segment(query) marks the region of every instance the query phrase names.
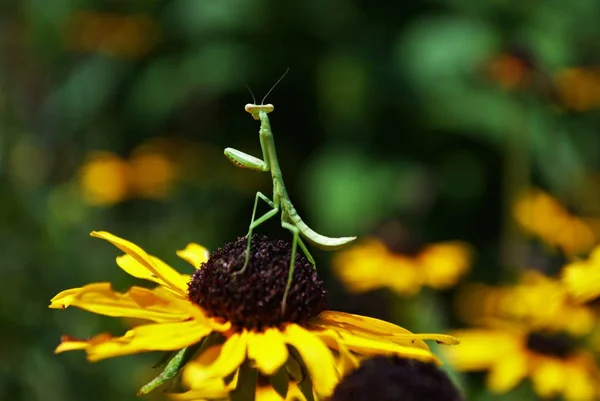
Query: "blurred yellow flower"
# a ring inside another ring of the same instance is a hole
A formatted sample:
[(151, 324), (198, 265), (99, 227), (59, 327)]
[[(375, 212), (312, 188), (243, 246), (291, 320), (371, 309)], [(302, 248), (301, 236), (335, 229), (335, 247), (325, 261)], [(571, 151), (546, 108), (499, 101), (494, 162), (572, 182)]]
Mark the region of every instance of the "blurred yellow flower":
[(154, 199), (168, 197), (178, 176), (177, 167), (163, 149), (156, 144), (143, 144), (134, 150), (129, 160), (108, 152), (92, 152), (87, 158), (80, 170), (80, 187), (85, 201), (93, 205), (111, 205), (133, 197)]
[(452, 334), (461, 339), (461, 346), (444, 350), (450, 364), (460, 371), (487, 371), (487, 386), (493, 393), (505, 393), (516, 387), (523, 379), (530, 378), (536, 393), (542, 398), (549, 398), (562, 395), (566, 401), (593, 401), (600, 395), (600, 372), (593, 356), (584, 350), (576, 348), (571, 339), (563, 334), (544, 332), (530, 332), (513, 328), (504, 330), (494, 329), (474, 329), (457, 331)]
[(556, 78), (557, 89), (563, 105), (569, 109), (582, 112), (600, 107), (600, 68), (568, 68), (559, 72)]
[(590, 254), (587, 259), (579, 260), (573, 262), (563, 267), (561, 274), (561, 278), (567, 290), (576, 302), (585, 303), (594, 301), (600, 297), (600, 246), (597, 246)]
[(176, 177), (175, 165), (162, 153), (157, 149), (150, 148), (146, 149), (142, 148), (133, 154), (130, 159), (129, 172), (131, 189), (137, 196), (147, 198), (162, 198), (168, 195)]
[(138, 58), (148, 53), (158, 43), (159, 33), (158, 24), (148, 16), (143, 14), (123, 15), (115, 13), (85, 11), (81, 11), (74, 14), (67, 22), (64, 29), (64, 41), (69, 50), (84, 52), (97, 52), (108, 56), (124, 58)]
[(470, 324), (477, 324), (486, 323), (497, 319), (518, 322), (535, 329), (563, 330), (575, 335), (585, 335), (591, 332), (596, 322), (595, 312), (591, 309), (574, 303), (562, 282), (556, 280), (534, 271), (527, 271), (520, 278), (518, 284), (507, 286), (491, 286), (480, 284), (470, 284), (461, 289), (457, 295), (455, 302), (457, 315), (466, 322)]
[[(107, 240), (126, 254), (117, 258), (117, 265), (133, 276), (159, 284), (151, 289), (133, 286), (125, 294), (113, 291), (110, 283), (95, 283), (61, 292), (51, 300), (50, 308), (65, 308), (72, 306), (107, 316), (134, 318), (152, 322), (135, 327), (119, 338), (103, 333), (83, 341), (65, 336), (55, 351), (85, 350), (90, 361), (154, 350), (185, 352), (187, 348), (201, 344), (198, 356), (184, 366), (183, 381), (191, 390), (171, 397), (182, 400), (225, 398), (229, 392), (246, 390), (249, 382), (262, 400), (288, 399), (299, 391), (308, 399), (312, 399), (313, 391), (319, 397), (329, 396), (342, 375), (355, 368), (360, 357), (372, 355), (389, 354), (431, 362), (439, 362), (422, 340), (427, 339), (456, 345), (456, 338), (440, 334), (415, 334), (390, 323), (362, 316), (323, 310), (325, 292), (311, 264), (303, 258), (296, 267), (293, 286), (288, 298), (288, 308), (283, 315), (280, 309), (287, 273), (290, 247), (280, 241), (269, 241), (260, 236), (253, 237), (253, 251), (248, 269), (238, 281), (230, 273), (240, 269), (247, 242), (243, 237), (217, 250), (210, 258), (206, 249), (195, 243), (176, 253), (196, 269), (192, 276), (178, 273), (161, 260), (148, 254), (135, 244), (106, 232), (92, 232), (92, 236)], [(161, 375), (140, 390), (143, 395), (179, 372), (180, 366), (173, 368), (168, 363), (170, 376)], [(267, 384), (272, 377), (284, 378), (284, 386), (271, 384), (272, 390)]]
[(394, 253), (381, 241), (375, 238), (370, 238), (350, 248), (335, 255), (332, 263), (335, 272), (351, 292), (364, 292), (383, 287), (387, 287), (400, 294), (412, 295), (420, 291), (422, 285), (438, 289), (443, 289), (453, 286), (469, 269), (472, 258), (472, 250), (467, 244), (460, 242), (444, 242), (427, 245), (414, 255), (406, 255)]
[(538, 237), (548, 244), (559, 248), (569, 255), (579, 254), (587, 251), (594, 245), (596, 238), (591, 228), (584, 221), (573, 215), (555, 199), (541, 190), (532, 189), (519, 198), (513, 206), (513, 215), (521, 228), (532, 235)]
[(128, 196), (128, 190), (129, 182), (128, 173), (129, 167), (127, 162), (118, 156), (105, 152), (93, 152), (86, 160), (80, 171), (80, 183), (84, 199), (89, 203), (95, 205), (100, 205), (113, 204), (123, 200)]

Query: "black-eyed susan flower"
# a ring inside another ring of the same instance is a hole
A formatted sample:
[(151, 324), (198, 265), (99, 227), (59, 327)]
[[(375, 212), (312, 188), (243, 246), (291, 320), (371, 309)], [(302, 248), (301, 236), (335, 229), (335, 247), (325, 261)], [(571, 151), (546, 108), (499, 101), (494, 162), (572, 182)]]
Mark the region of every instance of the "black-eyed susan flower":
[(597, 246), (590, 254), (587, 259), (577, 260), (563, 267), (561, 274), (561, 279), (569, 293), (576, 302), (581, 303), (588, 303), (597, 300), (600, 295), (600, 246)]
[(419, 292), (422, 286), (426, 286), (437, 289), (447, 288), (455, 284), (459, 278), (467, 272), (471, 264), (472, 252), (467, 244), (460, 242), (444, 242), (427, 245), (412, 252), (398, 253), (394, 252), (382, 241), (376, 238), (369, 238), (345, 251), (340, 252), (334, 257), (333, 264), (334, 270), (349, 290), (355, 292), (364, 292), (383, 287), (387, 287), (400, 294), (411, 295)]
[(136, 196), (144, 198), (163, 198), (169, 195), (177, 177), (177, 167), (173, 161), (168, 156), (166, 150), (169, 147), (174, 145), (165, 140), (156, 140), (152, 142), (145, 143), (135, 148), (129, 160), (129, 173), (130, 191)]
[(118, 156), (108, 152), (93, 152), (87, 158), (80, 170), (80, 185), (83, 197), (85, 201), (93, 205), (108, 205), (120, 202), (128, 197), (129, 190), (128, 163), (123, 159)]
[(473, 329), (454, 332), (461, 340), (461, 347), (445, 350), (450, 364), (459, 371), (487, 371), (487, 386), (493, 393), (507, 393), (524, 379), (529, 378), (536, 393), (542, 398), (549, 398), (562, 395), (566, 401), (595, 401), (600, 394), (600, 372), (593, 356), (585, 350), (578, 348), (572, 338), (563, 333), (551, 332), (529, 331), (513, 327), (501, 329)]
[(557, 75), (556, 82), (562, 104), (568, 109), (580, 112), (588, 111), (600, 107), (600, 70), (598, 67), (592, 68), (579, 68), (578, 67), (562, 69)]
[[(389, 354), (431, 362), (438, 361), (422, 340), (428, 339), (451, 344), (458, 343), (453, 337), (436, 334), (413, 334), (393, 324), (366, 317), (325, 310), (325, 291), (311, 264), (303, 256), (297, 256), (295, 273), (286, 311), (282, 315), (280, 306), (288, 274), (290, 245), (281, 241), (268, 241), (266, 237), (254, 236), (252, 240), (251, 257), (246, 273), (235, 277), (230, 273), (238, 271), (244, 261), (246, 242), (244, 238), (227, 244), (209, 257), (205, 249), (197, 244), (191, 244), (177, 254), (197, 269), (191, 277), (177, 272), (159, 259), (148, 254), (135, 244), (105, 232), (93, 232), (92, 236), (107, 240), (126, 254), (117, 258), (117, 264), (130, 275), (159, 284), (151, 289), (133, 287), (123, 294), (112, 290), (110, 283), (97, 283), (61, 292), (51, 300), (51, 308), (77, 307), (108, 316), (137, 318), (153, 322), (135, 327), (119, 338), (104, 333), (83, 341), (66, 336), (55, 351), (85, 350), (89, 361), (153, 350), (178, 351), (159, 378), (141, 389), (145, 393), (180, 371), (181, 363), (189, 361), (183, 373), (183, 381), (190, 391), (172, 396), (179, 399), (216, 399), (247, 393), (278, 395), (280, 399), (288, 399), (294, 394), (301, 393), (310, 400), (313, 394), (321, 398), (330, 396), (341, 375), (356, 367), (359, 358), (370, 355)], [(184, 354), (197, 347), (195, 355)]]
[(132, 198), (159, 199), (167, 197), (171, 192), (178, 176), (178, 169), (167, 151), (169, 147), (175, 145), (165, 140), (155, 140), (143, 144), (134, 149), (130, 158), (126, 159), (109, 152), (92, 152), (87, 158), (80, 170), (79, 177), (81, 192), (84, 200), (91, 205), (111, 205)]
[(468, 284), (458, 292), (455, 303), (457, 315), (467, 323), (476, 325), (499, 319), (524, 324), (528, 327), (565, 331), (578, 336), (589, 334), (596, 322), (596, 315), (592, 309), (586, 306), (575, 303), (567, 290), (561, 281), (544, 275), (539, 272), (528, 270), (523, 273), (516, 284), (512, 285), (498, 286), (479, 284)]
[(427, 400), (446, 401), (459, 401), (463, 399), (460, 393), (446, 373), (433, 364), (412, 359), (401, 358), (396, 356), (377, 356), (363, 361), (360, 367), (348, 375), (338, 384), (330, 401), (369, 401), (373, 400), (384, 401), (423, 401)]
[(514, 217), (522, 229), (533, 236), (537, 237), (549, 245), (560, 249), (568, 255), (575, 255), (589, 251), (595, 243), (595, 236), (593, 230), (586, 222), (572, 214), (554, 198), (539, 189), (532, 189), (521, 196), (514, 205), (513, 210)]
[(144, 14), (124, 15), (113, 13), (103, 13), (87, 11), (82, 11), (73, 14), (64, 27), (64, 41), (69, 50), (80, 52), (97, 52), (111, 57), (131, 59), (140, 57), (148, 53), (157, 43), (159, 35), (159, 27), (156, 21)]

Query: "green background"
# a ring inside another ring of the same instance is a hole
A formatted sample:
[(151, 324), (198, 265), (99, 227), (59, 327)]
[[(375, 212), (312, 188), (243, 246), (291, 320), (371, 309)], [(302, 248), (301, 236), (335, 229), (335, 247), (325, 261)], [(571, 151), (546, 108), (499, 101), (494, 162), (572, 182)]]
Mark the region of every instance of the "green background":
[[(504, 240), (512, 228), (506, 205), (517, 190), (533, 183), (546, 188), (583, 215), (598, 213), (597, 188), (586, 184), (600, 161), (599, 116), (595, 110), (572, 110), (558, 97), (554, 78), (567, 67), (595, 68), (600, 62), (600, 3), (592, 0), (503, 1), (445, 0), (376, 1), (174, 0), (99, 1), (95, 0), (22, 1), (1, 2), (0, 20), (0, 400), (134, 400), (137, 389), (152, 377), (156, 355), (137, 355), (89, 364), (81, 352), (53, 355), (62, 333), (84, 338), (103, 331), (124, 332), (124, 322), (76, 310), (51, 310), (46, 307), (56, 292), (93, 282), (110, 281), (120, 290), (136, 282), (113, 263), (119, 252), (110, 245), (87, 235), (93, 230), (106, 230), (134, 242), (184, 272), (190, 268), (173, 253), (193, 241), (213, 248), (246, 233), (255, 191), (270, 192), (270, 176), (235, 168), (220, 152), (229, 145), (259, 157), (258, 125), (242, 108), (252, 100), (243, 82), (247, 82), (260, 100), (289, 66), (290, 72), (267, 99), (276, 106), (271, 121), (289, 194), (308, 225), (329, 236), (368, 235), (388, 220), (398, 221), (423, 242), (462, 238), (474, 245), (479, 254), (470, 279), (503, 280), (515, 264), (526, 262), (513, 255)], [(168, 196), (159, 200), (133, 198), (113, 205), (97, 206), (84, 202), (77, 175), (89, 152), (103, 149), (127, 158), (137, 146), (155, 137), (167, 138), (188, 148), (179, 177)], [(321, 274), (327, 281), (330, 308), (385, 318), (413, 330), (444, 330), (458, 323), (451, 312), (452, 290), (439, 294), (427, 291), (413, 300), (399, 299), (385, 291), (358, 296), (348, 294), (329, 272), (330, 253), (315, 251)], [(133, 57), (104, 51), (112, 40), (130, 40), (133, 33), (106, 22), (96, 35), (97, 48), (77, 46), (84, 33), (68, 27), (81, 11), (119, 18), (141, 14), (151, 20), (152, 32), (140, 31), (148, 49)], [(508, 90), (487, 73), (490, 60), (508, 52), (523, 61), (528, 83)], [(477, 376), (463, 384), (474, 400), (515, 399), (486, 395)], [(281, 239), (289, 236), (274, 220), (259, 230)]]

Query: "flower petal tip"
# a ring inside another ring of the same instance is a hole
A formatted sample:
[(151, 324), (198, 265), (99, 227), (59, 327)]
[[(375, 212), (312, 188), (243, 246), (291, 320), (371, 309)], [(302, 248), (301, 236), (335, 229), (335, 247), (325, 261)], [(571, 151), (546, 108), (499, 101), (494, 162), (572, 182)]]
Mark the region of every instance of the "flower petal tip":
[(457, 345), (461, 343), (460, 339), (457, 338), (449, 335), (440, 335), (440, 337), (435, 340), (437, 344), (450, 345)]
[(206, 262), (209, 258), (209, 253), (208, 249), (198, 244), (194, 243), (190, 243), (184, 248), (186, 249), (176, 251), (177, 256), (185, 260), (191, 264), (194, 268), (198, 269), (202, 263)]

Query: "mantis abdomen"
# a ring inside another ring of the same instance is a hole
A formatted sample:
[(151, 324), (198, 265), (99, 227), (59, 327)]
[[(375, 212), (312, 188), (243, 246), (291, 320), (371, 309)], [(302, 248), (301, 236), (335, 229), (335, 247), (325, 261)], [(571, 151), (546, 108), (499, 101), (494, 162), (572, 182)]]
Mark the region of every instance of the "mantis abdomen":
[(290, 202), (283, 201), (282, 204), (284, 210), (293, 224), (297, 227), (301, 235), (310, 243), (319, 248), (327, 250), (331, 250), (339, 248), (355, 240), (358, 237), (343, 237), (335, 238), (329, 237), (319, 234), (313, 230), (305, 223), (303, 221), (293, 206)]

